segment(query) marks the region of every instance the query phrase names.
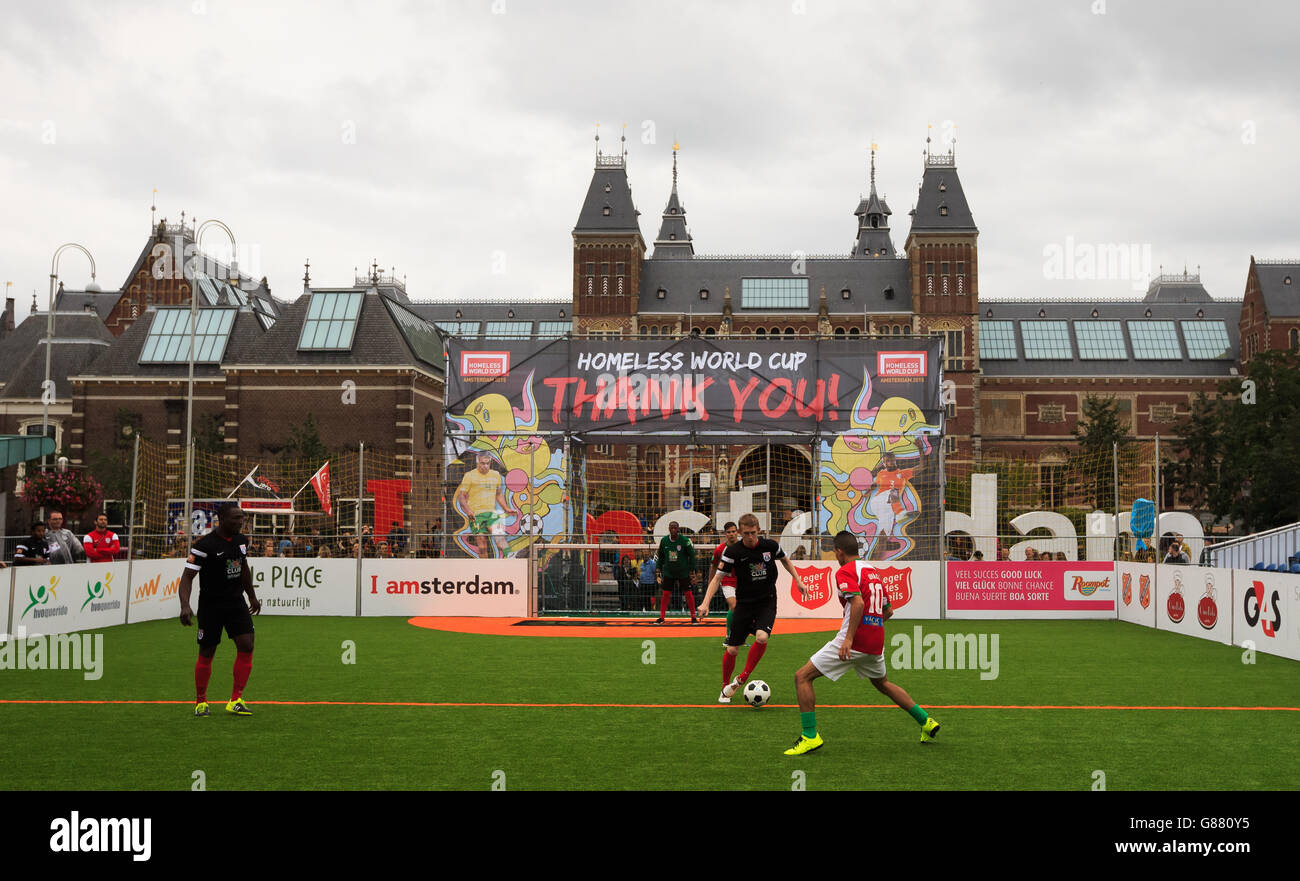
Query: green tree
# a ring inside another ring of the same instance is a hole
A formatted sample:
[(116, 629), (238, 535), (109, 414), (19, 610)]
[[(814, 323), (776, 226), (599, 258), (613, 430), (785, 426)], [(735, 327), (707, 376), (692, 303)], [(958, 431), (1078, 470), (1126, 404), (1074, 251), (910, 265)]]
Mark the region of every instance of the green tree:
[(1118, 469), (1121, 486), (1138, 465), (1137, 452), (1132, 446), (1127, 426), (1121, 421), (1118, 402), (1114, 397), (1100, 397), (1089, 394), (1085, 398), (1079, 420), (1073, 432), (1078, 447), (1069, 455), (1070, 470), (1078, 482), (1081, 493), (1092, 505), (1102, 510), (1114, 508), (1116, 495), (1115, 478), (1115, 448), (1119, 451)]
[(1198, 511), (1209, 509), (1211, 494), (1219, 484), (1219, 463), (1224, 449), (1221, 428), (1231, 404), (1225, 399), (1212, 399), (1199, 392), (1193, 400), (1189, 415), (1181, 420), (1176, 428), (1179, 438), (1174, 444), (1174, 460), (1165, 466), (1165, 479), (1179, 501)]
[(1228, 381), (1221, 385), (1220, 437), (1221, 447), (1219, 478), (1210, 491), (1210, 506), (1217, 516), (1240, 520), (1248, 533), (1300, 521), (1300, 405), (1300, 352), (1270, 351), (1253, 359), (1247, 369), (1247, 381)]
[(289, 430), (289, 438), (282, 452), (283, 460), (300, 459), (322, 463), (329, 457), (329, 451), (320, 436), (318, 427), (312, 414), (308, 413), (302, 425), (290, 425)]

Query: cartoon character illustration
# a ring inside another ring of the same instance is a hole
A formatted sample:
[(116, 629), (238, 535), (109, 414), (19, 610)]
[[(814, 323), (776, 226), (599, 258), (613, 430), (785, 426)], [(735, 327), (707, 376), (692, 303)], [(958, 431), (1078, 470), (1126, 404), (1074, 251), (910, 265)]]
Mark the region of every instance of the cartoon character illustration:
[[(563, 450), (552, 451), (545, 438), (535, 434), (538, 422), (538, 412), (533, 387), (534, 373), (530, 372), (525, 379), (521, 407), (514, 407), (504, 395), (493, 393), (480, 396), (469, 404), (461, 416), (447, 416), (451, 431), (473, 434), (465, 456), (471, 464), (476, 463), (478, 452), (486, 453), (504, 469), (503, 492), (506, 514), (497, 517), (489, 527), (498, 533), (494, 544), (502, 556), (516, 555), (537, 537), (549, 538), (564, 531), (563, 512), (558, 506), (565, 496)], [(476, 514), (468, 509), (468, 500), (457, 493), (453, 505), (465, 521), (456, 536), (457, 543), (469, 554), (479, 553), (481, 540), (474, 537)]]
[[(823, 499), (822, 529), (832, 534), (845, 529), (861, 537), (866, 547), (866, 558), (871, 559), (879, 544), (883, 560), (899, 559), (911, 551), (915, 544), (905, 529), (921, 513), (921, 500), (911, 482), (924, 456), (932, 451), (928, 435), (939, 431), (939, 427), (925, 422), (922, 408), (904, 397), (890, 397), (874, 408), (870, 407), (872, 385), (869, 373), (864, 369), (864, 385), (851, 410), (851, 427), (829, 444), (822, 443), (820, 486)], [(900, 469), (900, 460), (910, 466)], [(896, 547), (889, 547), (889, 540), (896, 542)]]

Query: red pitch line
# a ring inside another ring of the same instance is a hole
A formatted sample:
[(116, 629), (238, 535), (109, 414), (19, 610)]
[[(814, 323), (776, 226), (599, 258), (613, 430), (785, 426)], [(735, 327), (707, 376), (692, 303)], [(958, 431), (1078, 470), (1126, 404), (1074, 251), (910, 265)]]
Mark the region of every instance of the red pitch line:
[[(582, 703), (525, 703), (430, 701), (323, 701), (257, 700), (250, 702), (256, 705), (279, 706), (447, 707), (524, 708), (644, 708), (667, 709), (723, 709), (720, 704)], [(930, 709), (999, 710), (1171, 710), (1198, 711), (1279, 711), (1300, 712), (1300, 707), (1171, 706), (1071, 705), (922, 705)], [(0, 699), (0, 704), (86, 705), (189, 705), (193, 701), (179, 700), (81, 700), (59, 699)], [(818, 704), (824, 709), (894, 709), (895, 704)], [(797, 704), (770, 704), (777, 708), (795, 708)]]

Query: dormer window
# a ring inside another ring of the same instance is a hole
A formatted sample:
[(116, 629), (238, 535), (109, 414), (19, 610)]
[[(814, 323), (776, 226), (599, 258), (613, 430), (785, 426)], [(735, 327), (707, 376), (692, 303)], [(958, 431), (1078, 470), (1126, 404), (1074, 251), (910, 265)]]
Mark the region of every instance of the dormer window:
[(457, 310), (455, 314), (456, 319), (461, 319), (462, 317), (462, 312), (461, 310)]
[(939, 209), (940, 216), (948, 216), (948, 209), (946, 205), (941, 205)]
[(1045, 309), (1040, 309), (1038, 313), (1038, 317), (1041, 318), (1046, 318), (1046, 313)]
[(1283, 283), (1285, 285), (1292, 285), (1292, 276), (1285, 276)]
[(842, 299), (847, 300), (851, 299), (851, 292), (849, 288), (843, 288), (841, 292)]
[(669, 213), (673, 215), (677, 215), (677, 210), (675, 207), (670, 209)]
[(676, 236), (675, 237), (675, 233), (670, 233), (670, 240), (675, 240)]
[(604, 192), (606, 193), (610, 193), (612, 191), (612, 187), (610, 183), (606, 183), (604, 188)]
[(657, 291), (656, 295), (658, 299), (665, 299), (666, 295), (666, 289), (660, 287)]
[(509, 310), (508, 311), (508, 318), (513, 319), (514, 319), (515, 315), (515, 313), (513, 309)]
[(940, 192), (946, 192), (946, 182), (941, 178), (938, 188)]
[(1091, 317), (1094, 318), (1098, 318), (1099, 316), (1099, 310), (1095, 309), (1094, 308), (1091, 312)]
[(709, 296), (709, 292), (708, 289), (701, 289), (699, 292), (700, 300), (707, 300)]
[(1198, 309), (1196, 315), (1197, 318), (1203, 318), (1204, 316), (1204, 310), (1202, 309)]
[(607, 205), (603, 207), (602, 212), (604, 216), (611, 216), (611, 207)]
[(1144, 317), (1149, 318), (1152, 316), (1152, 310), (1148, 308), (1149, 309), (1146, 309), (1144, 313)]

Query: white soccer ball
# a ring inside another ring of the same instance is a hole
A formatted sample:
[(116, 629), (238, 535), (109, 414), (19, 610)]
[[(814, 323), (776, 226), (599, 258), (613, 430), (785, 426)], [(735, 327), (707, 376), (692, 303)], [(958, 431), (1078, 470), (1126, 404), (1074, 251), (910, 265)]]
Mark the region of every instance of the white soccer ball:
[(757, 708), (762, 706), (770, 700), (771, 696), (771, 689), (765, 681), (759, 680), (754, 680), (747, 683), (744, 689), (744, 698), (748, 704)]

